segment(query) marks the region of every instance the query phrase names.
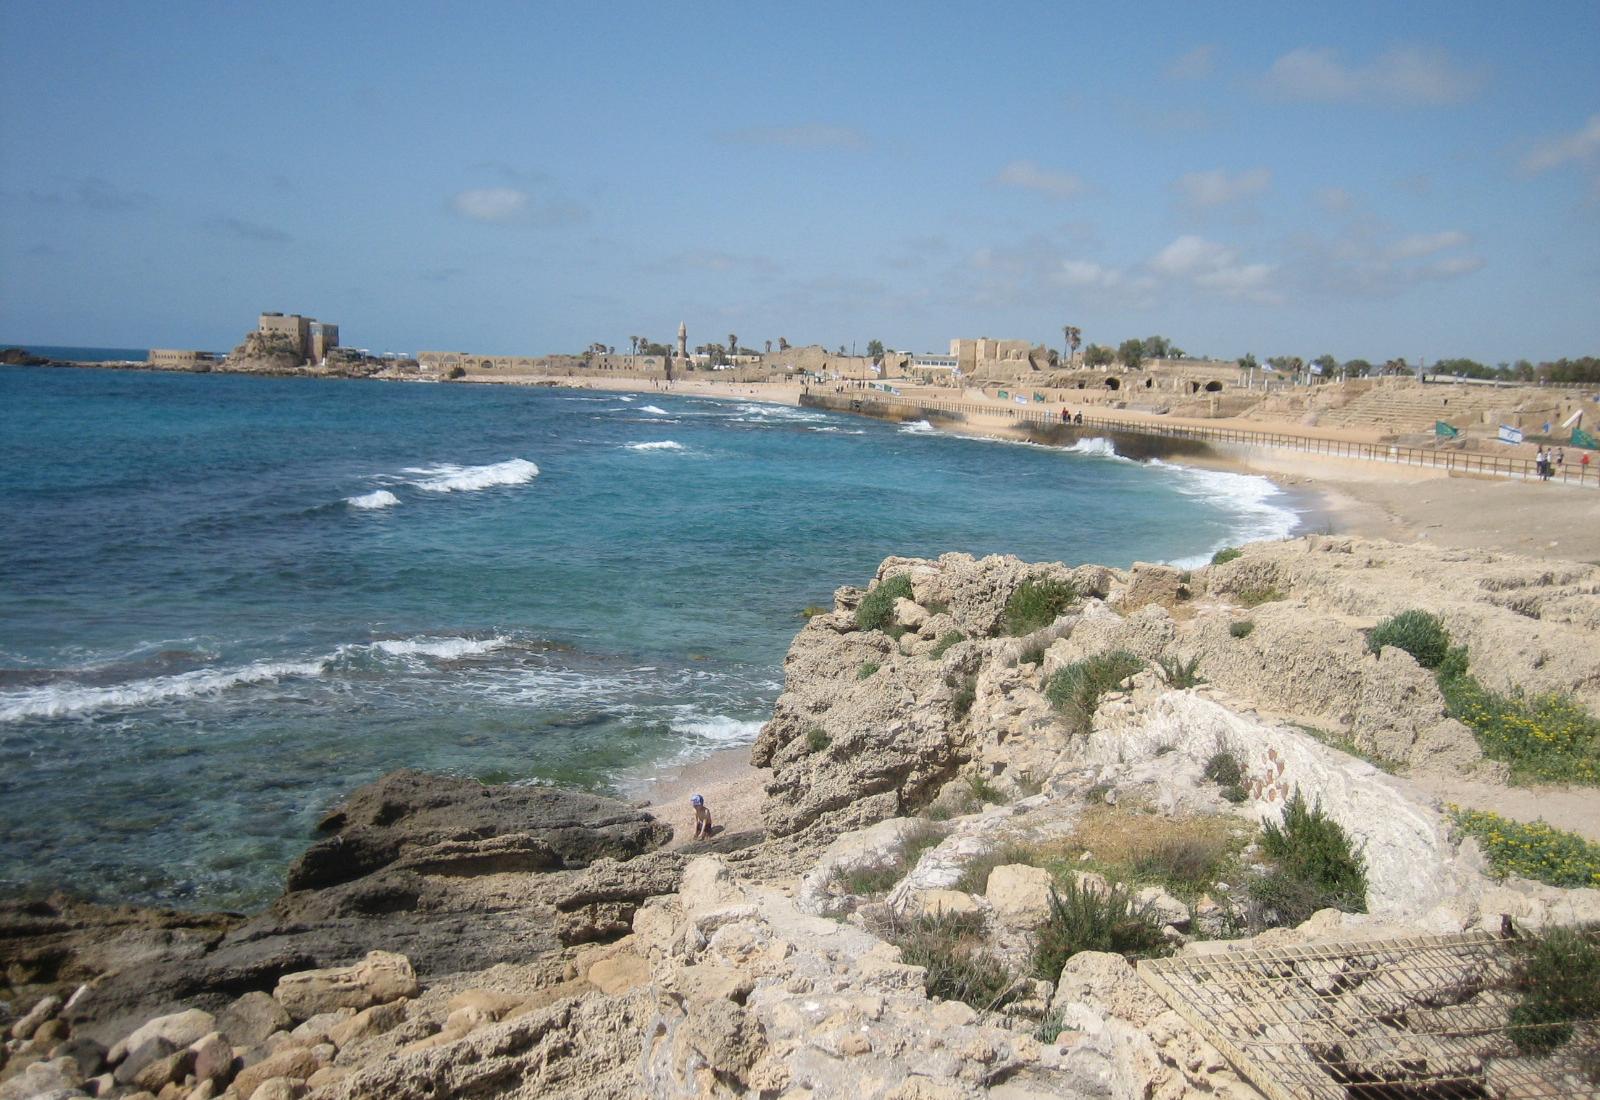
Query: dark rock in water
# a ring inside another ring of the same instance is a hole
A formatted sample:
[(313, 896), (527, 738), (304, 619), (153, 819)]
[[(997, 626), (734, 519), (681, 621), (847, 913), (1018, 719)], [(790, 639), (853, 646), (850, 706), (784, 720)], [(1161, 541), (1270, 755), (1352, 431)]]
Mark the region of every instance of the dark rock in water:
[(319, 824), (318, 831), (328, 836), (310, 847), (289, 870), (288, 891), (318, 889), (351, 881), (385, 867), (431, 874), (469, 875), (584, 867), (599, 856), (627, 858), (651, 850), (670, 839), (670, 830), (650, 816), (608, 797), (539, 786), (485, 786), (475, 781), (401, 769), (359, 789)]
[[(97, 936), (86, 917), (77, 940), (33, 935), (33, 946), (7, 937), (4, 907), (0, 909), (0, 960), (30, 961), (43, 981), (95, 981), (66, 1014), (75, 1034), (111, 1042), (150, 1016), (185, 1006), (220, 1011), (246, 992), (271, 990), (285, 973), (354, 963), (375, 947), (405, 954), (422, 977), (519, 961), (558, 945), (558, 921), (584, 940), (612, 938), (646, 891), (675, 880), (677, 857), (636, 875), (622, 875), (609, 889), (595, 879), (594, 899), (558, 914), (556, 899), (570, 896), (583, 868), (603, 857), (626, 862), (669, 841), (671, 827), (613, 798), (543, 787), (484, 786), (475, 781), (400, 770), (358, 789), (318, 826), (322, 835), (289, 871), (290, 890), (254, 918), (166, 914), (165, 919), (186, 918), (194, 927), (163, 928), (149, 910), (115, 911), (145, 915), (154, 932), (134, 922), (131, 933), (112, 923)], [(52, 918), (34, 917), (35, 934)]]
[(20, 348), (11, 347), (0, 350), (0, 365), (36, 366), (49, 364), (49, 360), (32, 354)]

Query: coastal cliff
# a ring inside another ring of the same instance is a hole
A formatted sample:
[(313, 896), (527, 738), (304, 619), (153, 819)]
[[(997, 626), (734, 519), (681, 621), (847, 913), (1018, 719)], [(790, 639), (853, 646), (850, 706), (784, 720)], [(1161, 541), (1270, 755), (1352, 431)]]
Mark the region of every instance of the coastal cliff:
[[(1128, 570), (964, 556), (885, 559), (869, 586), (839, 588), (833, 609), (810, 618), (785, 658), (785, 688), (751, 753), (766, 774), (762, 829), (670, 849), (668, 826), (615, 800), (538, 788), (497, 788), (400, 772), (351, 794), (289, 874), (289, 892), (257, 917), (155, 915), (51, 901), (0, 913), (0, 950), (15, 1011), (0, 1096), (316, 1097), (583, 1096), (1117, 1097), (1256, 1096), (1257, 1064), (1223, 1054), (1130, 958), (1219, 959), (1326, 944), (1415, 942), (1417, 937), (1499, 936), (1600, 920), (1600, 889), (1535, 881), (1498, 861), (1436, 791), (1518, 796), (1532, 764), (1487, 735), (1461, 701), (1558, 694), (1593, 711), (1600, 701), (1600, 567), (1316, 535), (1253, 546), (1200, 570), (1137, 563)], [(1458, 1071), (1463, 1055), (1425, 1030), (1434, 992), (1420, 987), (1368, 1028), (1374, 1049), (1406, 1048), (1411, 1069), (1347, 1052), (1338, 1071), (1367, 1081)], [(1344, 840), (1361, 891), (1300, 892), (1272, 850), (1271, 832), (1306, 810)], [(1063, 898), (1124, 898), (1147, 937), (1138, 948), (1051, 953)], [(1448, 654), (1415, 653), (1374, 629), (1418, 608), (1430, 612)], [(1600, 805), (1590, 788), (1539, 788), (1544, 806), (1594, 828)], [(1565, 1055), (1582, 1033), (1526, 1072), (1573, 1083)], [(1384, 967), (1343, 968), (1353, 997)], [(1574, 741), (1571, 769), (1592, 766), (1596, 746)], [(1487, 1082), (1501, 1056), (1478, 1051), (1473, 1072)], [(1505, 1018), (1509, 1004), (1485, 992), (1476, 1006)]]

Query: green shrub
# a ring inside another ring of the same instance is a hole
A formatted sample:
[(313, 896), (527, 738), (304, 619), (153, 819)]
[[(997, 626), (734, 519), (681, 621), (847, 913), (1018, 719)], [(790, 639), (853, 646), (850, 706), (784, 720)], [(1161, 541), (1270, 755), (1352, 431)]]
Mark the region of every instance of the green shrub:
[(1117, 650), (1100, 654), (1065, 666), (1050, 678), (1045, 688), (1045, 695), (1061, 714), (1070, 732), (1085, 735), (1091, 727), (1093, 715), (1101, 697), (1144, 667), (1144, 661), (1127, 651)]
[(1153, 838), (1139, 848), (1133, 860), (1132, 869), (1134, 880), (1142, 882), (1158, 882), (1177, 893), (1191, 896), (1205, 891), (1217, 878), (1221, 870), (1233, 854), (1233, 847), (1226, 836), (1214, 831), (1199, 831), (1187, 833), (1173, 830)]
[(1249, 620), (1240, 620), (1229, 623), (1229, 632), (1230, 636), (1236, 639), (1241, 639), (1248, 636), (1253, 630), (1255, 624)]
[(1169, 658), (1158, 658), (1157, 665), (1161, 675), (1167, 686), (1179, 690), (1191, 688), (1207, 681), (1197, 673), (1199, 659), (1197, 656), (1185, 663), (1180, 657), (1174, 656)]
[(1006, 799), (1002, 792), (980, 774), (974, 772), (966, 774), (964, 781), (968, 792), (972, 800), (980, 807), (984, 805), (1004, 804)]
[(1020, 652), (1018, 659), (1019, 664), (1042, 664), (1047, 648), (1045, 644), (1036, 642), (1031, 644)]
[(947, 651), (959, 642), (966, 640), (965, 634), (958, 630), (952, 630), (941, 636), (930, 651), (930, 658), (936, 660), (942, 658)]
[(1241, 784), (1244, 776), (1243, 769), (1235, 754), (1231, 750), (1223, 749), (1214, 753), (1208, 760), (1203, 770), (1204, 777), (1212, 782), (1224, 787)]
[(1239, 591), (1233, 595), (1235, 602), (1241, 606), (1248, 608), (1252, 608), (1265, 603), (1283, 600), (1286, 595), (1276, 588), (1252, 588)]
[(1443, 662), (1449, 650), (1449, 637), (1439, 616), (1420, 610), (1409, 610), (1385, 620), (1372, 629), (1368, 636), (1368, 650), (1376, 655), (1385, 646), (1392, 646), (1406, 651), (1424, 668), (1435, 669)]
[(877, 662), (871, 660), (862, 662), (857, 671), (857, 680), (864, 680), (875, 674), (882, 666)]
[(1034, 975), (1042, 980), (1058, 981), (1063, 967), (1070, 957), (1083, 951), (1113, 952), (1128, 957), (1146, 957), (1166, 953), (1167, 947), (1159, 925), (1147, 906), (1137, 905), (1126, 887), (1116, 883), (1105, 890), (1079, 888), (1075, 880), (1069, 880), (1061, 891), (1051, 888), (1050, 910), (1045, 923), (1040, 929), (1033, 959)]
[(800, 614), (804, 618), (808, 620), (817, 616), (831, 613), (831, 608), (819, 605), (807, 605), (802, 610)]
[(1282, 822), (1267, 822), (1263, 827), (1261, 845), (1266, 855), (1276, 863), (1276, 871), (1251, 885), (1252, 896), (1276, 910), (1285, 923), (1297, 923), (1319, 909), (1333, 907), (1348, 912), (1366, 912), (1366, 880), (1363, 856), (1353, 851), (1344, 830), (1321, 810), (1320, 803), (1309, 808), (1297, 788), (1285, 805)]
[[(1600, 723), (1569, 696), (1552, 694), (1528, 698), (1519, 694), (1505, 695), (1487, 689), (1468, 673), (1460, 672), (1452, 676), (1440, 676), (1440, 686), (1450, 714), (1471, 728), (1485, 756), (1510, 764), (1514, 782), (1545, 781), (1600, 785)], [(1447, 658), (1446, 666), (1455, 667), (1457, 663)]]
[(879, 934), (900, 948), (905, 964), (925, 967), (924, 986), (929, 997), (960, 1001), (980, 1011), (995, 1010), (1022, 992), (1023, 984), (984, 947), (982, 915), (975, 913), (920, 916), (906, 923), (878, 928)]
[(1216, 565), (1224, 564), (1237, 559), (1242, 556), (1242, 550), (1235, 547), (1226, 547), (1215, 552), (1212, 557), (1211, 564)]
[(912, 584), (908, 574), (898, 574), (883, 580), (862, 597), (855, 614), (856, 625), (862, 630), (883, 629), (893, 621), (894, 603), (899, 598), (912, 598)]
[(1025, 580), (1012, 592), (1005, 605), (1002, 623), (1005, 633), (1012, 636), (1024, 635), (1049, 625), (1078, 598), (1079, 594), (1075, 585), (1069, 581), (1051, 578)]
[(1476, 838), (1495, 873), (1501, 876), (1512, 874), (1564, 888), (1600, 888), (1600, 844), (1595, 844), (1574, 833), (1557, 830), (1542, 821), (1526, 824), (1507, 819), (1493, 812), (1464, 810), (1452, 805), (1450, 810), (1457, 826), (1464, 832)]
[(812, 725), (809, 729), (806, 736), (808, 747), (814, 752), (819, 752), (827, 748), (831, 743), (831, 739), (821, 726)]
[(1593, 1021), (1600, 1016), (1600, 923), (1570, 927), (1552, 927), (1510, 945), (1515, 959), (1509, 988), (1518, 998), (1509, 1015), (1511, 1039), (1519, 1054), (1526, 1055), (1546, 1054), (1565, 1044), (1573, 1037), (1575, 1021)]
[(1248, 790), (1241, 784), (1228, 784), (1220, 787), (1219, 794), (1230, 803), (1237, 804), (1243, 803), (1249, 796)]
[(975, 701), (976, 695), (976, 675), (968, 675), (958, 680), (947, 681), (948, 684), (956, 689), (952, 697), (951, 705), (953, 717), (958, 720), (965, 718)]

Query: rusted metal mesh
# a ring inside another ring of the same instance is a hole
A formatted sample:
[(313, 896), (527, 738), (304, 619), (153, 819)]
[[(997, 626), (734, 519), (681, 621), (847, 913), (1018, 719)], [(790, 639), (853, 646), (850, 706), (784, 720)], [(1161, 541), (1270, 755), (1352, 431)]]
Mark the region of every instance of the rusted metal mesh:
[(1600, 970), (1600, 925), (1541, 936), (1499, 936), (1479, 931), (1446, 936), (1286, 947), (1141, 961), (1138, 970), (1143, 979), (1231, 1061), (1239, 1072), (1274, 1100), (1511, 1098), (1600, 1097)]

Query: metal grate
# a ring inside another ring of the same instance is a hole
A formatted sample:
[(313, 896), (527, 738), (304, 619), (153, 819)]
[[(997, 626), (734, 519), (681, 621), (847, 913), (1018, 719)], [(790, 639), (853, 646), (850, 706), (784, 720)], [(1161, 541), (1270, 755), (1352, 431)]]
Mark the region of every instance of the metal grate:
[[(1141, 977), (1233, 1063), (1236, 1069), (1273, 1100), (1429, 1100), (1600, 1097), (1600, 1026), (1591, 1010), (1567, 1028), (1551, 1032), (1549, 1025), (1511, 1022), (1521, 995), (1514, 986), (1519, 954), (1516, 939), (1478, 931), (1454, 935), (1287, 947), (1141, 961)], [(1578, 932), (1590, 944), (1600, 943), (1600, 928)]]

